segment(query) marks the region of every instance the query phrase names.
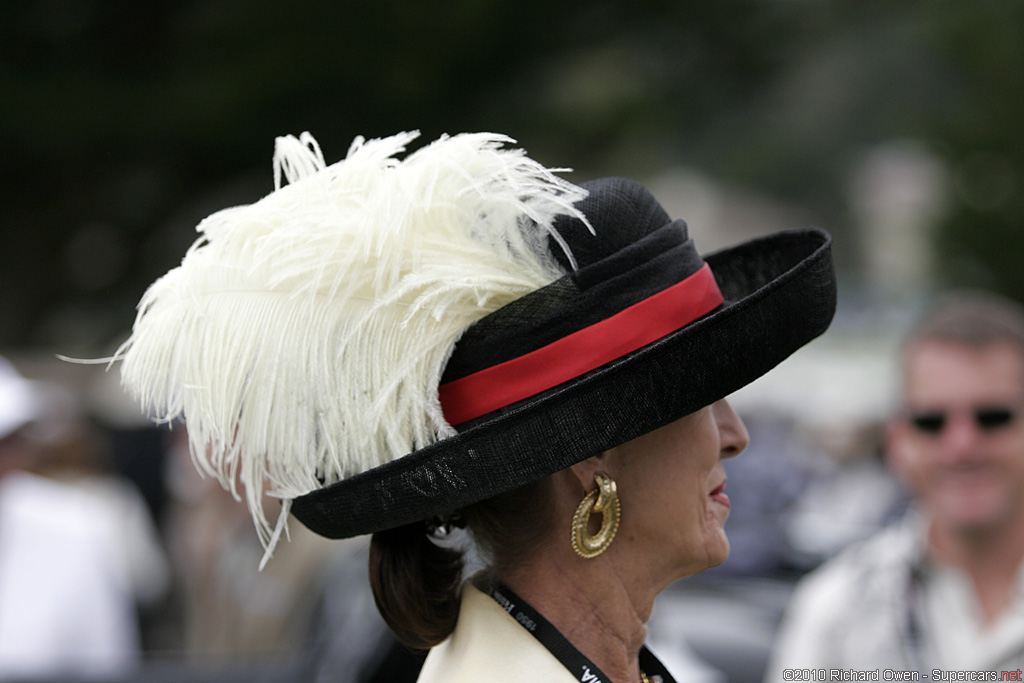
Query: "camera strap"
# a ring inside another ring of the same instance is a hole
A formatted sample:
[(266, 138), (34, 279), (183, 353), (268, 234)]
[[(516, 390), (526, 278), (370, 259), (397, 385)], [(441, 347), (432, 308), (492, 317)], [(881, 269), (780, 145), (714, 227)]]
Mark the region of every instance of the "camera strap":
[[(486, 588), (491, 597), (522, 626), (536, 638), (581, 683), (612, 683), (611, 679), (604, 674), (594, 663), (576, 648), (546, 619), (536, 610), (499, 581), (492, 581)], [(639, 653), (639, 665), (650, 680), (656, 683), (676, 683), (674, 678), (644, 644)]]

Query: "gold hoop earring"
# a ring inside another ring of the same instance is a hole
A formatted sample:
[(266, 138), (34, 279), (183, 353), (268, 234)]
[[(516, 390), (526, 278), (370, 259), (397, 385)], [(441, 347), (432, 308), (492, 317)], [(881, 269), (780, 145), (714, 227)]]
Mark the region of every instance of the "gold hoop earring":
[[(618, 498), (616, 484), (606, 473), (599, 472), (595, 474), (596, 489), (585, 495), (575, 512), (572, 522), (571, 544), (576, 554), (585, 559), (591, 559), (603, 553), (611, 544), (619, 526), (621, 514), (621, 504)], [(598, 512), (602, 514), (601, 528), (596, 534), (590, 535), (588, 529), (591, 512)]]

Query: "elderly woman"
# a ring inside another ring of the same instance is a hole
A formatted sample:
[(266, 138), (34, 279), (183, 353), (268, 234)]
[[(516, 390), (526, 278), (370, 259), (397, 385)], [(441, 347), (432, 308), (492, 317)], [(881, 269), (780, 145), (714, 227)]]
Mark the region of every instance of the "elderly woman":
[[(784, 232), (701, 258), (682, 220), (673, 220), (642, 186), (621, 178), (571, 185), (492, 134), (446, 136), (398, 161), (414, 133), (380, 140), (355, 142), (345, 161), (327, 166), (313, 138), (279, 138), (275, 164), (278, 189), (256, 204), (216, 213), (199, 226), (203, 235), (181, 264), (146, 292), (132, 336), (120, 351), (123, 381), (162, 419), (186, 418), (196, 464), (233, 490), (242, 482), (268, 558), (292, 514), (317, 533), (336, 539), (371, 533), (370, 580), (380, 611), (397, 636), (412, 647), (429, 649), (422, 681), (672, 681), (643, 643), (654, 597), (671, 582), (724, 561), (728, 552), (724, 459), (743, 451), (748, 433), (723, 397), (758, 377), (827, 328), (834, 311), (835, 287), (827, 234), (816, 230)], [(465, 548), (445, 538), (452, 527), (466, 525), (486, 568), (466, 577)], [(260, 504), (265, 492), (284, 501), (279, 519), (267, 519)]]

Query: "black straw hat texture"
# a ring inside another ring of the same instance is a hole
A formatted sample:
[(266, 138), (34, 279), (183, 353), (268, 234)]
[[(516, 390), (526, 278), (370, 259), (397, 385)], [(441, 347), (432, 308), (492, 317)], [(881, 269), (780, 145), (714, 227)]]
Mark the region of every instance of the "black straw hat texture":
[[(445, 369), (441, 393), (468, 377), (478, 379), (490, 369), (511, 362), (601, 324), (679, 284), (709, 266), (723, 300), (714, 310), (629, 352), (513, 402), (465, 420), (450, 420), (460, 433), (292, 500), (291, 513), (314, 532), (332, 538), (346, 538), (434, 518), (527, 484), (667, 424), (716, 401), (750, 383), (827, 329), (835, 310), (836, 284), (828, 234), (820, 229), (786, 231), (755, 239), (702, 258), (689, 238), (684, 220), (672, 220), (650, 193), (638, 183), (617, 177), (583, 183), (590, 195), (577, 204), (594, 228), (593, 235), (580, 220), (566, 219), (557, 226), (577, 261), (577, 269), (483, 318), (464, 333)], [(601, 336), (590, 338), (580, 350), (601, 352)]]

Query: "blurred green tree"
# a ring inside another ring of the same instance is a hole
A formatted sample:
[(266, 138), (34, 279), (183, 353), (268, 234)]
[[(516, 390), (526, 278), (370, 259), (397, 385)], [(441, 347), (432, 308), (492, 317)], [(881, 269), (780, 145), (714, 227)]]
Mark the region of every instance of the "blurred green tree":
[(511, 134), (533, 155), (552, 165), (574, 165), (579, 176), (607, 173), (646, 176), (677, 163), (697, 167), (721, 181), (755, 188), (806, 207), (840, 236), (851, 230), (846, 179), (852, 158), (877, 141), (910, 137), (927, 143), (953, 170), (951, 210), (940, 234), (945, 255), (943, 281), (991, 285), (1024, 299), (1024, 271), (1016, 267), (1021, 246), (1019, 177), (1024, 151), (1015, 116), (1021, 100), (1024, 7), (1010, 0), (883, 3), (877, 0), (569, 1), (456, 0), (442, 5), (412, 0), (367, 3), (248, 0), (41, 0), (0, 6), (0, 60), (3, 220), (0, 271), (0, 347), (38, 345), (95, 352), (124, 337), (144, 286), (179, 261), (199, 219), (216, 209), (257, 199), (271, 189), (270, 161), (274, 136), (308, 130), (317, 136), (329, 160), (340, 159), (352, 138), (419, 128), (426, 139), (463, 130), (494, 130)]

